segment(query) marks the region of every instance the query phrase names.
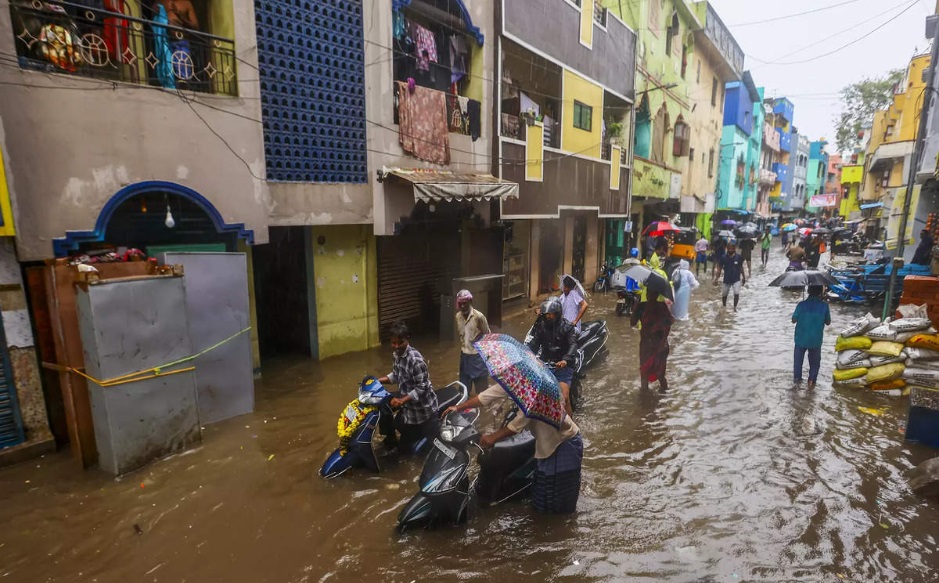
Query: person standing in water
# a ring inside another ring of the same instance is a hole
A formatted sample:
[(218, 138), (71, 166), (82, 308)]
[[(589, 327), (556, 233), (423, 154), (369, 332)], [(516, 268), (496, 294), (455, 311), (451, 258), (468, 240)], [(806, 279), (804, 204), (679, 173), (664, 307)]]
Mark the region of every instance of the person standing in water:
[(794, 383), (801, 383), (805, 354), (808, 353), (809, 371), (807, 388), (811, 389), (815, 388), (820, 367), (821, 355), (821, 348), (823, 341), (824, 327), (831, 324), (831, 317), (828, 304), (822, 300), (823, 286), (809, 286), (807, 298), (798, 304), (792, 316), (791, 321), (796, 324), (794, 339)]
[(696, 260), (695, 261), (695, 275), (698, 276), (703, 265), (706, 276), (707, 268), (707, 262), (709, 246), (709, 242), (702, 232), (701, 238), (695, 243)]
[(690, 264), (685, 260), (681, 260), (672, 277), (675, 297), (675, 301), (672, 307), (672, 312), (675, 319), (684, 321), (688, 319), (689, 308), (691, 292), (699, 287), (699, 283), (695, 276), (690, 270)]
[(631, 326), (641, 325), (639, 350), (641, 389), (647, 391), (650, 382), (659, 381), (661, 391), (666, 391), (669, 386), (665, 376), (670, 347), (668, 341), (671, 326), (674, 320), (670, 308), (671, 302), (659, 301), (659, 292), (649, 291), (647, 300), (639, 303), (631, 315)]
[(771, 227), (767, 226), (759, 241), (761, 246), (761, 260), (763, 268), (765, 269), (769, 260), (769, 256), (772, 240)]
[(480, 337), (491, 332), (486, 316), (472, 305), (473, 297), (470, 291), (464, 289), (457, 292), (456, 301), (458, 310), (455, 316), (456, 325), (461, 344), (461, 351), (459, 375), (460, 380), (472, 394), (475, 388), (476, 392), (481, 392), (489, 386), (489, 379), (488, 370), (481, 356), (473, 345)]
[(732, 290), (734, 295), (733, 305), (734, 311), (737, 311), (739, 300), (741, 287), (746, 284), (746, 277), (744, 272), (743, 261), (742, 257), (736, 253), (736, 242), (732, 238), (728, 243), (726, 253), (719, 262), (717, 272), (714, 278), (714, 284), (717, 285), (718, 280), (723, 272), (722, 304), (725, 309), (728, 296)]

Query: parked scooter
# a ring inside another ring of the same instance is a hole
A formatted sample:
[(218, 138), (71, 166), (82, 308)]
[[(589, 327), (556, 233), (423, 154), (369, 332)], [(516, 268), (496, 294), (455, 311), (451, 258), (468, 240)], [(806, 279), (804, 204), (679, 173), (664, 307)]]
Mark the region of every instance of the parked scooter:
[(615, 269), (604, 263), (600, 270), (597, 280), (594, 285), (594, 292), (606, 292), (612, 289), (611, 279)]
[[(320, 475), (328, 479), (337, 477), (352, 468), (364, 468), (372, 472), (381, 472), (381, 467), (374, 443), (381, 415), (395, 415), (389, 404), (392, 396), (375, 377), (369, 376), (360, 383), (357, 399), (347, 405), (340, 418), (340, 446), (329, 455), (320, 470)], [(468, 397), (468, 390), (461, 382), (454, 382), (436, 392), (438, 403), (437, 415), (450, 406), (464, 402)], [(428, 449), (429, 443), (427, 439), (422, 439), (415, 444), (413, 453), (422, 453)]]
[[(523, 496), (531, 488), (536, 464), (534, 459), (535, 449), (534, 436), (527, 430), (499, 442), (489, 451), (483, 451), (478, 445), (480, 434), (474, 425), (479, 415), (478, 410), (450, 412), (442, 422), (439, 438), (434, 440), (432, 450), (425, 461), (419, 481), (420, 490), (402, 509), (398, 517), (398, 530), (403, 533), (406, 529), (452, 523), (466, 522), (472, 487), (480, 503), (494, 505)], [(471, 487), (468, 473), (470, 458), (469, 450), (474, 447), (479, 449), (479, 472)], [(514, 407), (502, 424), (503, 428), (518, 411)]]
[(617, 293), (617, 303), (615, 309), (616, 316), (627, 316), (631, 314), (633, 308), (639, 300), (641, 291), (638, 282), (631, 278), (626, 277), (625, 280), (625, 287), (620, 286), (614, 287)]

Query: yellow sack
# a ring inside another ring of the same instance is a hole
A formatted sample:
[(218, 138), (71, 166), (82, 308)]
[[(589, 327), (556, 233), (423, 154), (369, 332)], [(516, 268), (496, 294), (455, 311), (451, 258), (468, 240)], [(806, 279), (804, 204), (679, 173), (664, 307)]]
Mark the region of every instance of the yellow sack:
[(868, 368), (856, 368), (840, 370), (833, 370), (833, 377), (835, 381), (845, 381), (865, 376), (868, 372)]
[(839, 352), (846, 350), (856, 349), (861, 350), (866, 350), (870, 348), (873, 342), (871, 339), (864, 336), (845, 337), (839, 336), (836, 341), (835, 350)]
[(863, 388), (867, 386), (866, 379), (863, 377), (856, 378), (843, 381), (834, 381), (833, 386), (841, 388)]
[(906, 346), (921, 348), (929, 350), (939, 351), (939, 335), (923, 334), (917, 334), (907, 341)]
[(896, 342), (882, 341), (877, 341), (872, 343), (871, 347), (867, 349), (868, 354), (875, 356), (885, 356), (898, 357), (904, 349), (904, 345)]
[(867, 382), (872, 385), (879, 382), (892, 380), (901, 377), (905, 369), (905, 365), (901, 363), (892, 363), (868, 369), (866, 377)]
[(881, 381), (871, 384), (870, 388), (876, 391), (900, 389), (904, 389), (906, 386), (906, 382), (902, 379), (892, 379), (894, 380)]

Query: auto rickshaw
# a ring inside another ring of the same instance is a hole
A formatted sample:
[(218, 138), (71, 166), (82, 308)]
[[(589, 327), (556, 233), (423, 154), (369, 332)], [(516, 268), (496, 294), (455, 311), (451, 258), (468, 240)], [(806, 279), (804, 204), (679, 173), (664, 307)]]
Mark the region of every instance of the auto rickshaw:
[(696, 258), (695, 245), (699, 237), (699, 232), (697, 228), (691, 227), (682, 227), (679, 232), (674, 233), (670, 254), (670, 263), (673, 262), (677, 264), (678, 260), (685, 259), (693, 266)]

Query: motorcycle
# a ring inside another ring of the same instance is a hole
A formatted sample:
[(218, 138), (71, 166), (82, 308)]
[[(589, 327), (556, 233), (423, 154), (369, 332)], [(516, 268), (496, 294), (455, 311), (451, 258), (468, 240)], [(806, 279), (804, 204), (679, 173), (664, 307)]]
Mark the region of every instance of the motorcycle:
[[(360, 383), (357, 399), (347, 405), (340, 418), (340, 445), (329, 455), (319, 471), (320, 476), (329, 479), (334, 478), (353, 468), (363, 468), (376, 473), (381, 471), (381, 467), (374, 443), (382, 415), (394, 415), (389, 403), (393, 395), (374, 377), (368, 376)], [(436, 392), (438, 403), (437, 415), (450, 406), (464, 402), (468, 397), (468, 390), (461, 382), (454, 382)], [(423, 453), (428, 447), (428, 439), (421, 439), (414, 447), (413, 453)]]
[[(609, 332), (605, 321), (582, 322), (582, 329), (578, 336), (575, 362), (567, 364), (573, 369), (573, 379), (571, 384), (570, 395), (572, 408), (575, 410), (579, 407), (581, 395), (580, 391), (582, 380), (585, 376), (585, 368), (605, 353), (605, 345), (608, 338)], [(526, 346), (533, 338), (533, 330), (538, 321), (537, 319), (526, 335), (524, 342)], [(546, 366), (553, 369), (554, 363), (546, 362)]]
[[(433, 448), (426, 460), (419, 479), (419, 491), (402, 509), (398, 517), (398, 531), (403, 532), (411, 528), (450, 523), (464, 523), (467, 519), (471, 492), (475, 492), (478, 502), (491, 506), (523, 496), (531, 487), (536, 466), (534, 436), (527, 430), (496, 443), (490, 451), (483, 451), (478, 445), (480, 434), (474, 424), (480, 415), (478, 410), (450, 412), (442, 422), (439, 437), (433, 441)], [(479, 472), (471, 486), (468, 474), (471, 446), (480, 450), (478, 456)], [(514, 407), (502, 423), (503, 428), (518, 412)]]
[(608, 292), (611, 288), (611, 279), (615, 271), (615, 269), (605, 264), (600, 268), (600, 273), (594, 285), (594, 291), (598, 293), (601, 292)]
[(615, 287), (617, 294), (617, 303), (615, 309), (616, 316), (627, 316), (631, 314), (633, 308), (640, 298), (640, 288), (638, 282), (630, 278), (626, 278), (626, 283), (625, 287)]

